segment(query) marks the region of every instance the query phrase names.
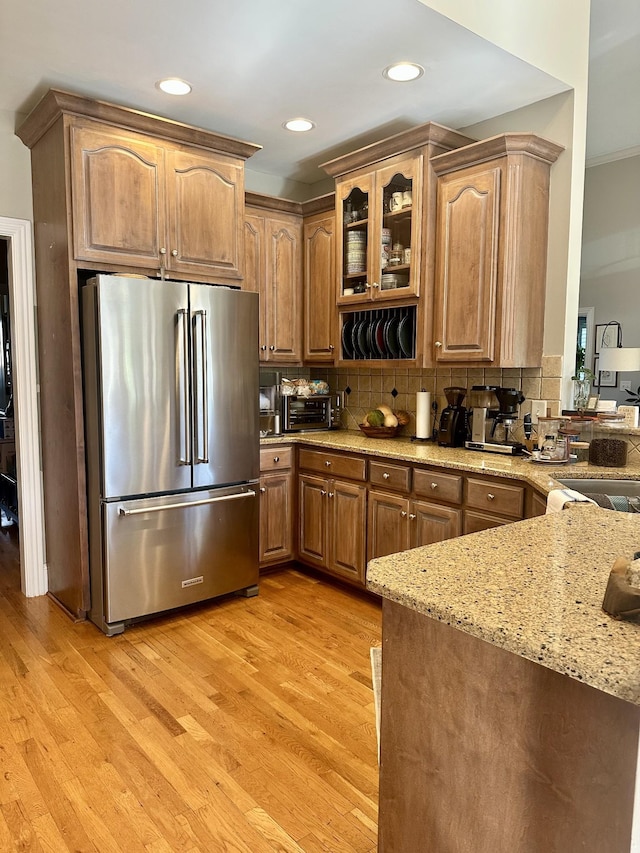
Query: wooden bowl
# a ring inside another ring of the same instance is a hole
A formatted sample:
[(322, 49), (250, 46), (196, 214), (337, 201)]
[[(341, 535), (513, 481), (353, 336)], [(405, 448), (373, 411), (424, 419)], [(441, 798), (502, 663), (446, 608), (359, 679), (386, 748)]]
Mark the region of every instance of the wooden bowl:
[(389, 427), (382, 426), (378, 427), (360, 424), (359, 426), (366, 436), (376, 438), (394, 438), (398, 433), (400, 428), (399, 426)]

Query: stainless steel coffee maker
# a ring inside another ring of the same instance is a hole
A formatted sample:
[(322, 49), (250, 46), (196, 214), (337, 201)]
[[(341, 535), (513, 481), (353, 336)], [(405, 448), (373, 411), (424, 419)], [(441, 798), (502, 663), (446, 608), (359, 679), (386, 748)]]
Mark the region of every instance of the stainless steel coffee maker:
[(514, 426), (518, 418), (519, 406), (526, 399), (519, 389), (496, 386), (473, 386), (471, 390), (476, 393), (481, 404), (472, 407), (472, 418), (471, 439), (465, 442), (465, 448), (514, 455), (522, 452), (524, 446), (513, 437)]

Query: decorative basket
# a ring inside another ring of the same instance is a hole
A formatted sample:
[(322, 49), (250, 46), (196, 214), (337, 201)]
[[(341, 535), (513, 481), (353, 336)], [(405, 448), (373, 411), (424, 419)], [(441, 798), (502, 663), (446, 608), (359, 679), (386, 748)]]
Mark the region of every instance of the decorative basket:
[(380, 438), (394, 438), (398, 433), (400, 428), (399, 426), (389, 427), (382, 426), (378, 427), (360, 424), (359, 427), (367, 437)]

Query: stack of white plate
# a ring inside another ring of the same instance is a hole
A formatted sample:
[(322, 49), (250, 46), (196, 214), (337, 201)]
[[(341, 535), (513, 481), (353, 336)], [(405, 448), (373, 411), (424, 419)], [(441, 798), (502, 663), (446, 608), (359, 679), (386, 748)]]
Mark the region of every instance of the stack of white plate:
[(348, 232), (346, 239), (346, 273), (357, 273), (366, 271), (366, 231), (354, 230)]
[(384, 273), (381, 277), (381, 288), (382, 290), (404, 287), (408, 286), (409, 281), (409, 277), (407, 273)]

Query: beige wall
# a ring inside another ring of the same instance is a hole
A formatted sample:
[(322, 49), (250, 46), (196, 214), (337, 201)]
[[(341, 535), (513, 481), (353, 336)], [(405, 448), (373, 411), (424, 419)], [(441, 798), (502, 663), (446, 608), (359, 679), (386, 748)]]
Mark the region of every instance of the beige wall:
[[(582, 268), (580, 294), (580, 307), (595, 307), (595, 323), (600, 324), (615, 320), (621, 323), (624, 346), (640, 347), (640, 154), (587, 169), (585, 183)], [(618, 390), (607, 388), (601, 395), (622, 404), (628, 395), (618, 386)], [(640, 384), (640, 372), (619, 375), (619, 381), (630, 381), (634, 392)]]
[(30, 152), (15, 135), (16, 118), (14, 114), (0, 110), (0, 217), (33, 220), (31, 184)]

